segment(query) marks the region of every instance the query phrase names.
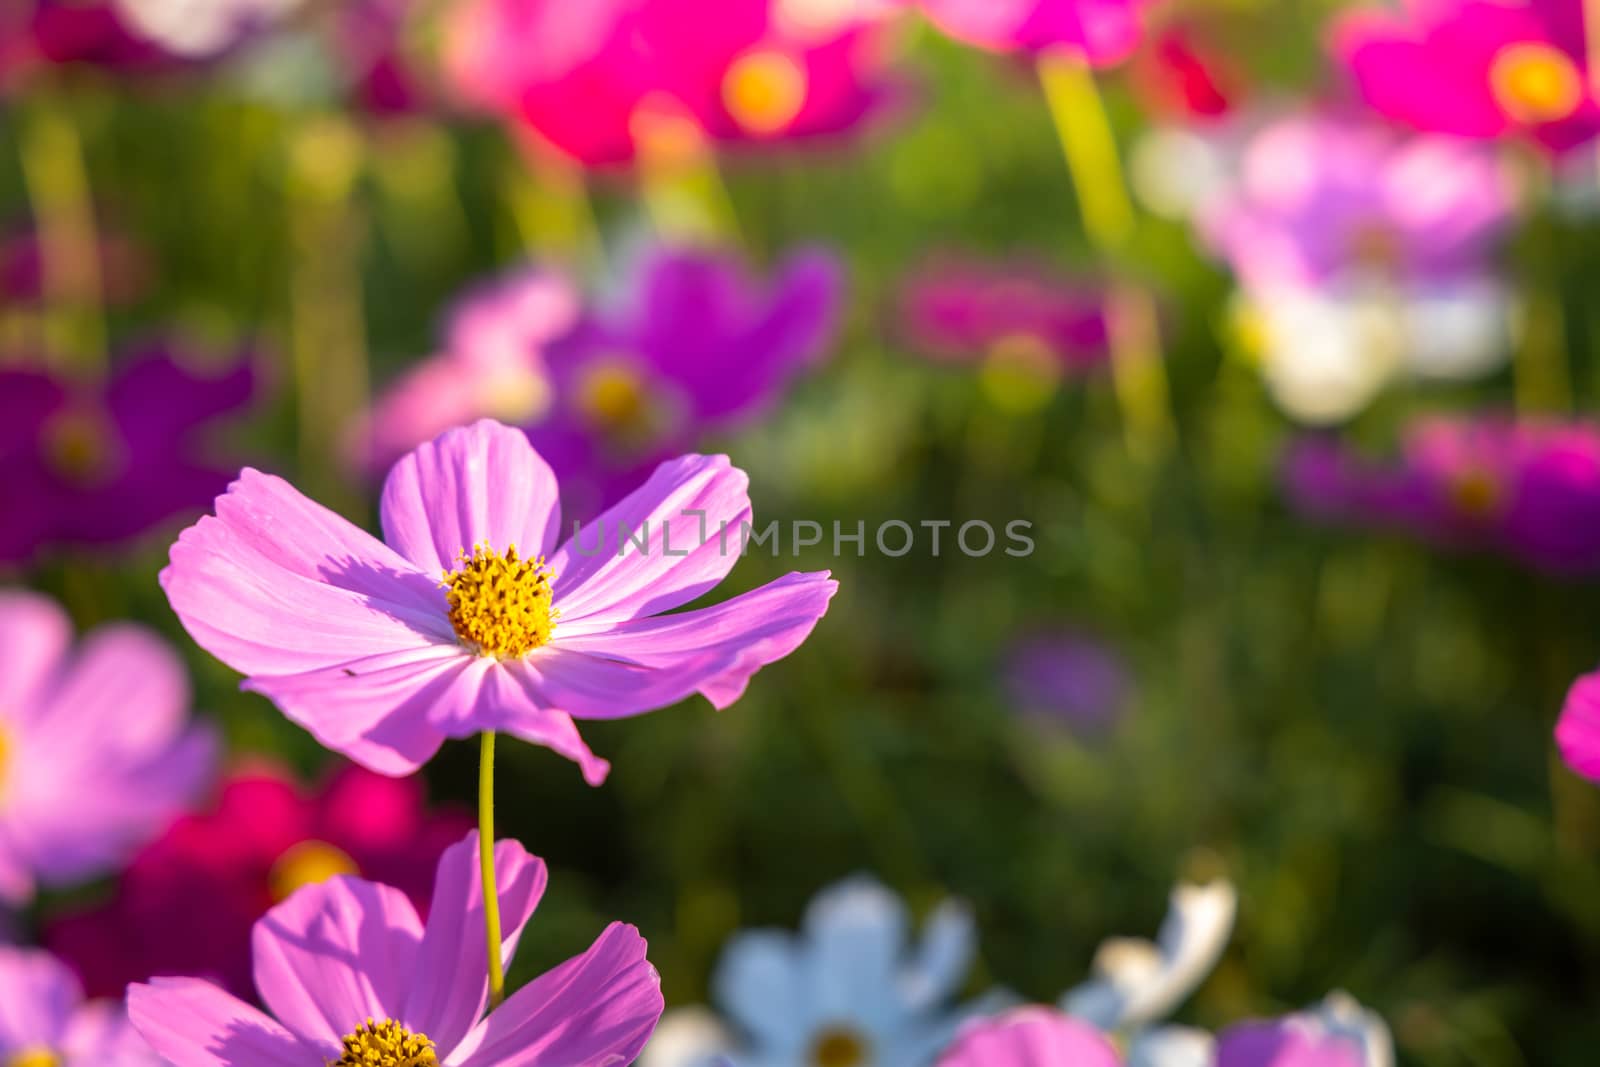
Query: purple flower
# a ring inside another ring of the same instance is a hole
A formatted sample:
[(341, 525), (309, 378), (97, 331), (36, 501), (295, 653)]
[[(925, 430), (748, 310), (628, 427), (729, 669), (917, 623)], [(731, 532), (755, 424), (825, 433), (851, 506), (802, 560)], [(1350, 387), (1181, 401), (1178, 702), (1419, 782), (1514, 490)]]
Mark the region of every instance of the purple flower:
[(569, 281), (557, 273), (524, 267), (475, 289), (462, 298), (450, 314), (442, 353), (417, 364), (382, 393), (369, 416), (358, 424), (355, 443), (360, 463), (371, 475), (382, 474), (405, 453), (450, 428), (487, 416), (526, 426), (544, 415), (552, 398), (544, 354), (549, 345), (571, 331), (578, 318), (580, 297)]
[(1013, 702), (1020, 712), (1036, 720), (1061, 724), (1076, 732), (1099, 735), (1113, 726), (1125, 710), (1132, 684), (1124, 661), (1110, 646), (1073, 632), (1034, 635), (1015, 644), (1008, 658), (1004, 676)]
[(210, 460), (201, 431), (209, 424), (246, 406), (256, 387), (254, 364), (244, 358), (210, 373), (169, 346), (141, 348), (116, 367), (106, 383), (84, 384), (41, 369), (0, 369), (0, 533), (0, 562), (25, 560), (45, 546), (113, 545), (130, 540), (163, 522), (200, 509), (227, 484), (229, 473)]
[(58, 605), (43, 596), (14, 591), (0, 593), (0, 900), (16, 905), (30, 901), (36, 885), (67, 886), (104, 874), (167, 827), (209, 780), (215, 760), (214, 737), (188, 721), (189, 687), (181, 662), (170, 648), (142, 627), (114, 623), (92, 631), (70, 656), (71, 624)]
[(825, 612), (836, 585), (825, 573), (793, 574), (715, 606), (661, 616), (714, 588), (732, 569), (751, 510), (746, 477), (723, 456), (686, 455), (662, 464), (644, 485), (561, 545), (557, 480), (523, 432), (486, 420), (446, 433), (403, 458), (390, 473), (381, 500), (385, 544), (299, 494), (283, 480), (247, 468), (216, 504), (216, 512), (182, 534), (160, 579), (179, 618), (200, 645), (247, 676), (244, 687), (264, 694), (323, 744), (382, 774), (407, 775), (427, 761), (447, 738), (501, 729), (578, 761), (591, 784), (602, 782), (609, 766), (589, 752), (572, 719), (625, 717), (675, 703), (698, 691), (720, 708), (738, 699), (754, 672), (797, 648)]
[(0, 946), (0, 1062), (22, 1067), (162, 1067), (162, 1062), (131, 1026), (121, 1005), (110, 1001), (85, 1002), (82, 991), (70, 969), (44, 951)]
[(1517, 190), (1502, 161), (1486, 147), (1446, 137), (1402, 136), (1378, 123), (1330, 114), (1297, 114), (1267, 122), (1242, 143), (1233, 183), (1205, 202), (1198, 220), (1201, 236), (1233, 269), (1243, 284), (1255, 290), (1338, 285), (1370, 277), (1410, 287), (1489, 275), (1497, 245), (1515, 219)]
[(662, 247), (638, 262), (618, 305), (589, 312), (571, 334), (548, 350), (548, 364), (556, 396), (549, 418), (528, 430), (533, 443), (562, 477), (570, 507), (588, 513), (614, 501), (664, 459), (693, 446), (707, 433), (740, 427), (773, 406), (796, 375), (816, 362), (825, 352), (834, 332), (842, 292), (840, 269), (834, 257), (818, 251), (801, 252), (785, 262), (770, 286), (760, 287), (730, 254)]
[[(174, 1067), (355, 1067), (382, 1062), (426, 1067), (601, 1067), (630, 1062), (646, 1042), (663, 1008), (658, 976), (645, 957), (646, 943), (632, 926), (613, 922), (587, 951), (539, 977), (486, 1014), (488, 991), (482, 885), (477, 867), (477, 837), (472, 833), (441, 856), (426, 924), (403, 893), (380, 884), (344, 875), (300, 890), (262, 917), (253, 930), (254, 984), (271, 1017), (208, 982), (193, 978), (160, 978), (128, 990), (129, 1014), (142, 1036)], [(496, 844), (495, 867), (507, 962), (545, 887), (545, 865), (511, 840)]]
[(1070, 372), (1097, 370), (1107, 365), (1107, 334), (1103, 293), (1079, 280), (1055, 276), (1035, 264), (950, 260), (912, 273), (902, 284), (899, 305), (900, 329), (911, 343), (930, 357), (943, 361), (973, 361), (1032, 352)]
[(1517, 422), (1492, 415), (1467, 418), (1428, 418), (1411, 424), (1404, 436), (1398, 461), (1385, 465), (1359, 456), (1331, 438), (1308, 438), (1289, 450), (1285, 480), (1291, 498), (1304, 513), (1324, 520), (1396, 528), (1438, 545), (1498, 551), (1539, 569), (1566, 575), (1600, 572), (1600, 429), (1584, 422)]

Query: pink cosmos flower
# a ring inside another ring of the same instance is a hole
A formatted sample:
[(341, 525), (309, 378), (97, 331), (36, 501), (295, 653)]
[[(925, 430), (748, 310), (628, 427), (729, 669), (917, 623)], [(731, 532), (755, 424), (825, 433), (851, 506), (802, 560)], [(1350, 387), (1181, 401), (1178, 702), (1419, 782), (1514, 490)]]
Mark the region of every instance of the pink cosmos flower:
[(357, 425), (354, 444), (360, 464), (374, 476), (388, 470), (404, 453), (448, 429), (487, 416), (526, 426), (543, 415), (551, 399), (545, 356), (546, 347), (572, 330), (578, 319), (581, 299), (572, 283), (559, 274), (527, 266), (470, 291), (450, 313), (442, 353), (417, 364), (383, 392), (370, 414)]
[(654, 138), (658, 154), (671, 154), (687, 122), (689, 137), (734, 144), (762, 144), (846, 133), (879, 114), (902, 93), (888, 72), (878, 3), (831, 4), (821, 17), (796, 0), (727, 0), (709, 20), (697, 0), (611, 0), (576, 6), (546, 0), (469, 0), (457, 6), (447, 34), (447, 73), (459, 96), (470, 105), (506, 116), (542, 143), (591, 168), (632, 162), (643, 138)]
[(898, 312), (900, 330), (913, 345), (933, 359), (954, 362), (1036, 355), (1066, 371), (1081, 372), (1106, 367), (1108, 355), (1103, 293), (1080, 280), (1055, 275), (1033, 263), (996, 263), (951, 259), (912, 273), (902, 284)]
[(1569, 766), (1577, 773), (1600, 784), (1600, 670), (1580, 677), (1568, 692), (1555, 734), (1558, 747)]
[(1591, 90), (1584, 24), (1584, 0), (1405, 0), (1398, 10), (1375, 7), (1350, 14), (1335, 27), (1333, 48), (1349, 67), (1364, 98), (1385, 115), (1422, 130), (1479, 138), (1526, 135), (1557, 152), (1585, 143), (1600, 132), (1600, 109)]
[(246, 675), (245, 688), (264, 694), (325, 745), (382, 774), (415, 772), (449, 738), (498, 729), (552, 749), (579, 763), (590, 784), (602, 782), (609, 766), (589, 752), (572, 720), (631, 716), (701, 693), (720, 709), (737, 699), (756, 670), (796, 649), (823, 614), (837, 586), (826, 573), (793, 574), (713, 607), (662, 615), (710, 590), (731, 570), (750, 511), (746, 476), (722, 456), (687, 455), (661, 465), (644, 485), (558, 547), (560, 521), (557, 479), (521, 431), (487, 420), (447, 432), (399, 460), (387, 479), (380, 506), (387, 545), (301, 495), (283, 480), (248, 468), (217, 502), (216, 512), (182, 534), (160, 579), (176, 612), (198, 644)]
[[(613, 922), (586, 951), (536, 979), (489, 1012), (482, 887), (475, 834), (452, 846), (439, 860), (433, 903), (424, 924), (406, 896), (388, 886), (346, 876), (301, 889), (255, 924), (252, 942), (256, 988), (271, 1017), (200, 978), (159, 978), (128, 990), (129, 1013), (140, 1034), (174, 1067), (311, 1067), (401, 1064), (422, 1067), (603, 1067), (630, 1062), (647, 1040), (663, 1008), (658, 976), (645, 957), (646, 944), (633, 927)], [(497, 843), (495, 867), (507, 962), (546, 885), (545, 864), (509, 840)]]
[(1415, 422), (1404, 435), (1399, 461), (1386, 465), (1364, 457), (1327, 438), (1309, 438), (1290, 451), (1285, 469), (1289, 493), (1303, 512), (1327, 520), (1398, 528), (1438, 545), (1498, 551), (1542, 570), (1563, 574), (1591, 574), (1600, 571), (1600, 429), (1586, 422), (1520, 422), (1491, 416), (1459, 419), (1431, 418)]
[(249, 943), (251, 927), (269, 908), (299, 888), (341, 874), (353, 874), (396, 887), (422, 912), (427, 911), (437, 857), (472, 827), (471, 815), (459, 810), (427, 811), (421, 778), (390, 779), (347, 764), (312, 791), (278, 767), (259, 765), (235, 773), (223, 786), (213, 809), (179, 818), (163, 836), (133, 857), (107, 903), (57, 916), (45, 925), (44, 943), (76, 968), (90, 995), (121, 995), (128, 984), (160, 973), (212, 977), (236, 995), (250, 996)]
[(1143, 13), (1153, 0), (913, 0), (923, 13), (944, 33), (967, 44), (992, 51), (1038, 53), (1053, 50), (1073, 51), (1095, 66), (1110, 66), (1127, 58), (1137, 45), (1143, 28)]
[(0, 592), (0, 901), (19, 906), (31, 900), (36, 884), (67, 886), (93, 878), (117, 866), (130, 852), (154, 837), (191, 802), (210, 777), (217, 747), (210, 732), (188, 723), (189, 688), (177, 654), (144, 628), (110, 623), (89, 633), (75, 653), (68, 655), (73, 629), (65, 613), (49, 598), (26, 592)]
[(24, 1067), (162, 1067), (162, 1061), (131, 1026), (121, 1004), (108, 1001), (87, 1001), (70, 969), (43, 951), (0, 946), (0, 1062)]
[(1096, 1028), (1052, 1009), (1028, 1006), (970, 1024), (938, 1061), (938, 1067), (1122, 1067), (1122, 1058), (1113, 1045)]

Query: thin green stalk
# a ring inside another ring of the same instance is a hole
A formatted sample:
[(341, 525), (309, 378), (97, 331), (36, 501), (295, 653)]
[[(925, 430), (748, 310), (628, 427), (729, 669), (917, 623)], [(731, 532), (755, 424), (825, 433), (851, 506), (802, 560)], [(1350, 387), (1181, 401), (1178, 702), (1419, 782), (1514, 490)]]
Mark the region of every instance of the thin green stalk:
[(1070, 52), (1050, 52), (1039, 58), (1038, 75), (1081, 207), (1087, 236), (1115, 272), (1105, 306), (1112, 360), (1113, 383), (1132, 450), (1145, 454), (1158, 454), (1168, 448), (1175, 433), (1154, 301), (1145, 289), (1124, 279), (1119, 261), (1133, 237), (1136, 222), (1111, 126), (1091, 68), (1081, 56)]
[(505, 981), (501, 946), (502, 938), (494, 854), (494, 813), (493, 808), (495, 731), (484, 731), (481, 736), (479, 787), (479, 838), (481, 881), (483, 891), (490, 1008), (500, 1005), (505, 995)]

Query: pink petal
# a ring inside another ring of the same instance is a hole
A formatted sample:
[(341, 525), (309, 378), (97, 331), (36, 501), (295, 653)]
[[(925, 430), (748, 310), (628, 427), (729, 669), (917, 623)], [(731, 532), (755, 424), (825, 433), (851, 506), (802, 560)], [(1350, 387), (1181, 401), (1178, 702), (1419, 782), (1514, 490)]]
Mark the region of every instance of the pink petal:
[(59, 606), (47, 597), (24, 591), (0, 591), (0, 715), (11, 721), (23, 720), (34, 712), (39, 694), (70, 646), (72, 635), (71, 623)]
[(1584, 675), (1574, 683), (1567, 696), (1555, 733), (1556, 742), (1564, 758), (1575, 772), (1600, 783), (1600, 672)]
[(83, 993), (77, 978), (68, 967), (45, 951), (0, 946), (0, 1048), (57, 1047), (65, 1032), (70, 1016), (82, 1001)]
[(416, 979), (422, 925), (404, 892), (346, 875), (300, 889), (258, 921), (251, 936), (255, 983), (263, 1002), (285, 1026), (307, 1044), (335, 1059), (340, 1055), (341, 1038), (369, 1019), (401, 1019), (408, 984)]
[(358, 659), (296, 674), (252, 677), (244, 687), (267, 696), (292, 720), (313, 734), (320, 743), (377, 773), (398, 776), (413, 773), (435, 753), (447, 735), (429, 719), (438, 708), (470, 704), (475, 698), (485, 662), (470, 655), (458, 645), (441, 644)]
[(402, 458), (390, 472), (382, 496), (381, 509), (386, 541), (418, 568), (435, 576), (451, 570), (459, 554), (483, 543), (502, 552), (514, 544), (525, 558), (549, 554), (555, 545), (560, 521), (558, 490), (555, 476), (521, 431), (484, 418), (469, 426), (450, 430)]
[(176, 652), (151, 632), (131, 624), (112, 624), (92, 630), (50, 692), (36, 729), (29, 732), (36, 741), (70, 749), (87, 745), (107, 759), (120, 762), (154, 754), (174, 740), (185, 727), (191, 697), (186, 671)]
[(121, 1001), (98, 999), (82, 1005), (72, 1016), (67, 1029), (58, 1046), (68, 1063), (89, 1063), (113, 1067), (163, 1067), (164, 1063), (133, 1026)]
[[(404, 1017), (409, 1025), (426, 1032), (440, 1050), (454, 1049), (480, 1019), (488, 998), (484, 910), (478, 836), (475, 831), (448, 849), (440, 858), (434, 892), (416, 970), (417, 980), (406, 999)], [(507, 968), (522, 930), (541, 898), (548, 878), (543, 861), (528, 854), (517, 841), (503, 840), (495, 845), (495, 874), (501, 909), (503, 962)]]
[(587, 952), (566, 962), (521, 989), (479, 1025), (447, 1061), (448, 1067), (611, 1067), (632, 1062), (653, 1032), (664, 1006), (657, 973), (646, 959), (646, 943), (633, 926), (615, 923), (608, 927)]
[[(541, 684), (556, 705), (579, 717), (614, 717), (646, 710), (655, 689), (642, 685), (630, 696), (629, 679), (645, 677), (655, 688), (672, 678), (680, 689), (699, 691), (721, 709), (738, 698), (756, 670), (791, 653), (810, 634), (838, 587), (827, 572), (795, 573), (712, 607), (616, 624), (603, 631), (568, 638), (558, 629), (550, 649), (583, 653), (587, 658), (580, 673), (536, 653), (527, 664), (539, 673)], [(648, 669), (645, 673), (623, 670), (626, 664)]]
[(293, 1035), (269, 1017), (211, 983), (195, 978), (157, 978), (146, 984), (132, 984), (128, 991), (128, 1011), (134, 1026), (154, 1050), (174, 1067), (322, 1067), (325, 1061), (321, 1053), (300, 1043)]
[(549, 704), (534, 683), (533, 676), (518, 663), (495, 664), (485, 677), (481, 707), (477, 708), (474, 731), (492, 729), (508, 733), (523, 740), (549, 749), (578, 764), (585, 779), (591, 786), (601, 786), (609, 773), (610, 763), (594, 755), (583, 740), (571, 715)]
[(245, 674), (286, 674), (335, 665), (367, 656), (455, 641), (439, 584), (366, 533), (303, 496), (282, 480), (247, 468), (217, 503), (217, 513), (185, 531), (171, 550), (171, 564), (161, 573), (161, 582), (177, 614), (196, 641), (223, 662)]
[(1111, 1044), (1095, 1029), (1060, 1012), (1040, 1007), (1026, 1007), (969, 1025), (938, 1061), (938, 1067), (1120, 1067), (1120, 1058)]
[(661, 464), (644, 485), (578, 532), (551, 557), (555, 604), (562, 614), (556, 631), (581, 623), (587, 627), (658, 613), (685, 604), (719, 584), (740, 556), (742, 526), (751, 516), (747, 476), (724, 456), (686, 455)]

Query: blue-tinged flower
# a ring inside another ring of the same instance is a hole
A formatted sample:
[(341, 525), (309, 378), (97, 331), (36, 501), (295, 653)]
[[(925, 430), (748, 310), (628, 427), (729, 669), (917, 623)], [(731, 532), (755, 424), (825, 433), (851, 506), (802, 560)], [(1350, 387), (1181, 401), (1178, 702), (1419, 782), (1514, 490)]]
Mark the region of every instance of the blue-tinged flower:
[(945, 1049), (963, 1022), (997, 1005), (980, 1001), (958, 1006), (951, 1003), (964, 980), (974, 952), (974, 924), (965, 906), (943, 902), (925, 922), (920, 938), (912, 942), (905, 903), (876, 881), (859, 875), (823, 891), (810, 904), (798, 935), (776, 930), (747, 930), (728, 943), (713, 979), (713, 997), (725, 1021), (697, 1008), (669, 1012), (645, 1052), (641, 1067), (688, 1067), (726, 1060), (748, 1067), (926, 1067)]

